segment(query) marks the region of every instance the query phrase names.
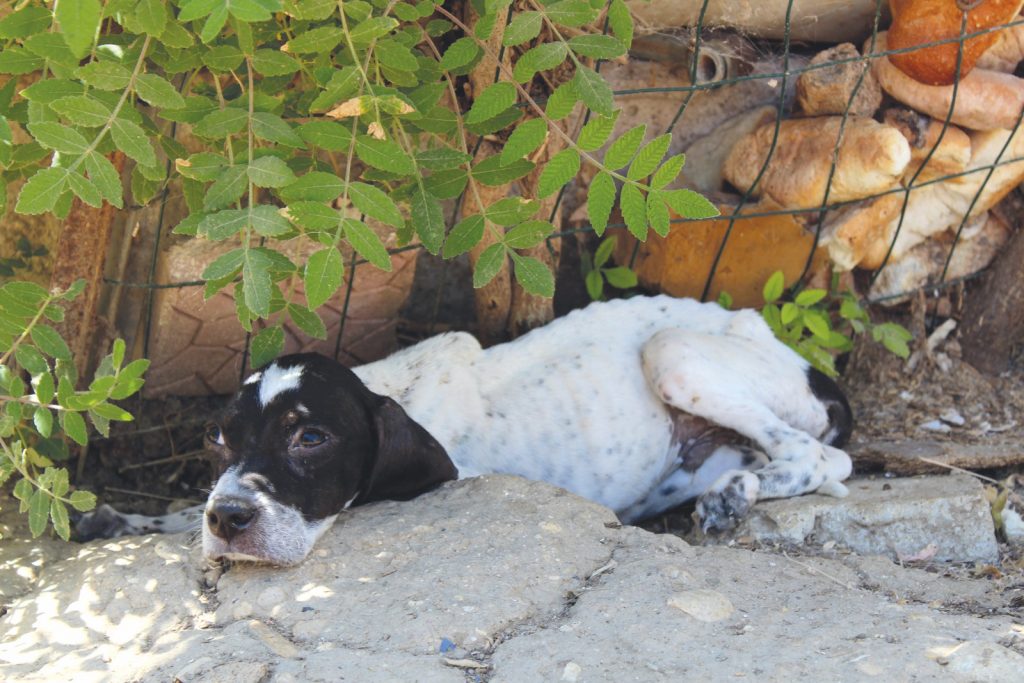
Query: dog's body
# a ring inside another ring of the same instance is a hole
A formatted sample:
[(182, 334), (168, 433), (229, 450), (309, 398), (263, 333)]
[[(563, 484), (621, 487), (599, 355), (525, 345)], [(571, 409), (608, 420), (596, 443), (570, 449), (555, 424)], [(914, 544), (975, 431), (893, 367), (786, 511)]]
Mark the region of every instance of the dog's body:
[(285, 356), (246, 380), (210, 442), (227, 466), (205, 506), (204, 549), (208, 556), (264, 560), (284, 565), (301, 561), (341, 509), (374, 500), (410, 498), (448, 479), (503, 472), (549, 482), (608, 506), (630, 523), (696, 498), (705, 529), (728, 528), (758, 499), (838, 490), (851, 469), (849, 457), (836, 448), (850, 433), (850, 409), (836, 386), (776, 339), (755, 311), (729, 312), (713, 304), (655, 296), (590, 305), (510, 343), (484, 350), (468, 333), (446, 333), (352, 372), (318, 355)]

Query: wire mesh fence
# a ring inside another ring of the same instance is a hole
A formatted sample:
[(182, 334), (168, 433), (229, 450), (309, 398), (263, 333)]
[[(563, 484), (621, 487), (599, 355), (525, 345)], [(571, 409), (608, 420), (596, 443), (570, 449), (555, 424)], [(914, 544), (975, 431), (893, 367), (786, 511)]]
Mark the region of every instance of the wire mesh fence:
[[(632, 98), (655, 95), (678, 98), (678, 107), (662, 133), (672, 133), (687, 123), (687, 113), (696, 97), (754, 81), (776, 84), (775, 115), (765, 156), (747, 187), (739, 189), (731, 209), (719, 218), (727, 222), (698, 294), (703, 301), (709, 297), (724, 256), (728, 253), (737, 221), (756, 217), (785, 216), (797, 217), (813, 237), (798, 282), (806, 280), (830, 219), (843, 209), (890, 196), (899, 197), (900, 206), (880, 264), (870, 270), (867, 291), (892, 264), (894, 250), (905, 227), (913, 195), (943, 184), (982, 179), (968, 198), (959, 221), (949, 227), (950, 237), (940, 271), (913, 289), (865, 299), (870, 303), (903, 298), (922, 290), (935, 294), (968, 278), (970, 274), (950, 277), (950, 266), (971, 219), (997, 171), (1024, 160), (1012, 153), (1024, 110), (1019, 113), (1012, 128), (1005, 130), (1005, 139), (992, 160), (939, 174), (925, 172), (944, 141), (961, 128), (954, 121), (962, 89), (966, 40), (1024, 25), (1024, 18), (972, 30), (966, 13), (979, 3), (955, 0), (961, 17), (958, 35), (899, 49), (886, 49), (880, 40), (887, 17), (887, 3), (877, 0), (863, 51), (856, 56), (812, 63), (795, 57), (820, 50), (822, 45), (808, 46), (793, 39), (792, 24), (795, 0), (788, 2), (780, 40), (751, 39), (778, 56), (779, 68), (703, 80), (700, 65), (708, 51), (707, 40), (715, 29), (706, 23), (710, 0), (703, 1), (694, 26), (678, 26), (673, 33), (686, 43), (689, 54), (689, 84), (681, 86), (620, 88), (614, 92), (617, 106), (626, 106)], [(845, 133), (855, 117), (854, 103), (870, 75), (873, 61), (940, 45), (956, 45), (955, 75), (944, 115), (931, 117), (940, 127), (933, 143), (919, 155), (916, 168), (892, 187), (851, 199), (836, 199), (833, 191)], [(846, 65), (861, 67), (843, 111), (838, 114), (838, 131), (832, 147), (822, 199), (814, 205), (750, 211), (761, 193), (761, 183), (777, 157), (785, 121), (800, 115), (790, 100), (791, 86), (802, 75)], [(202, 287), (203, 281), (160, 282), (155, 264), (162, 241), (153, 240), (150, 273), (144, 282), (131, 282), (109, 277), (105, 281), (112, 288), (141, 288), (149, 290), (142, 353), (148, 355), (152, 324), (154, 293), (160, 289)], [(371, 264), (353, 255), (348, 265), (348, 280), (343, 290), (341, 322), (333, 345), (336, 359), (339, 354), (355, 280)], [(569, 235), (592, 235), (594, 227), (584, 224), (565, 228), (547, 237), (548, 248), (554, 254), (556, 241)], [(450, 229), (458, 219), (465, 193), (452, 202), (446, 225)], [(695, 220), (673, 217), (671, 230), (687, 232)], [(567, 191), (563, 188), (550, 215), (553, 220), (563, 212)], [(442, 275), (435, 301), (440, 301), (454, 284)], [(172, 226), (165, 225), (163, 211), (157, 218), (157, 235), (165, 234)], [(634, 267), (640, 246), (637, 242), (626, 265)], [(396, 253), (422, 247), (410, 246), (389, 250)], [(495, 69), (494, 82), (501, 79), (500, 69)], [(774, 254), (763, 254), (769, 266)], [(510, 7), (506, 22), (511, 20), (515, 11)], [(605, 65), (598, 60), (594, 67), (599, 70)], [(484, 139), (478, 137), (474, 154)], [(625, 227), (621, 222), (608, 227)], [(170, 189), (164, 189), (164, 202)]]

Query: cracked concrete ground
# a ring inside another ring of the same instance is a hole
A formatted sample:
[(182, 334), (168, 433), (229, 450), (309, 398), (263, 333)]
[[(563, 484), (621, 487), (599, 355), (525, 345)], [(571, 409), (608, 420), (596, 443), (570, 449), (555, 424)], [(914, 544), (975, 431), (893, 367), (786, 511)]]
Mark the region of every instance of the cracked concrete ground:
[[(206, 589), (200, 558), (186, 536), (133, 538), (37, 552), (32, 568), (3, 600), (9, 607), (0, 621), (0, 679), (26, 681), (453, 681), (678, 681), (754, 677), (758, 680), (1013, 680), (1024, 668), (1022, 620), (985, 581), (957, 580), (898, 566), (883, 557), (797, 558), (736, 548), (691, 546), (676, 537), (618, 525), (611, 511), (544, 484), (496, 476), (455, 482), (408, 503), (376, 503), (353, 511), (341, 519), (302, 565), (288, 569), (235, 565)], [(981, 607), (972, 613), (961, 608), (967, 602)]]

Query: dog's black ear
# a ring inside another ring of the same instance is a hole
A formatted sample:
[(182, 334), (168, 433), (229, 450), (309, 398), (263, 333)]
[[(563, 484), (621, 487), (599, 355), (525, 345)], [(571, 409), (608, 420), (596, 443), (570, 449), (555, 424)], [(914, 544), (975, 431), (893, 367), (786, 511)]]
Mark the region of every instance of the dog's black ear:
[(379, 397), (379, 402), (373, 412), (377, 444), (365, 493), (360, 496), (360, 503), (382, 500), (407, 500), (433, 488), (445, 481), (456, 479), (459, 473), (442, 446), (420, 425), (415, 421), (393, 400), (387, 397)]

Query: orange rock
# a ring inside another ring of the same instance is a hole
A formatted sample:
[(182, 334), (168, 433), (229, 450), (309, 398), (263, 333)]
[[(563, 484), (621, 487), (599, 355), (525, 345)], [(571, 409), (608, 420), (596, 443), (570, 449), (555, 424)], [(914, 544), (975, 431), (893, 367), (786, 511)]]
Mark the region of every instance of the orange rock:
[[(734, 224), (708, 294), (708, 300), (715, 300), (722, 291), (728, 292), (736, 307), (757, 307), (763, 304), (762, 290), (765, 282), (777, 270), (783, 270), (787, 286), (794, 284), (803, 271), (815, 237), (790, 215), (757, 215), (781, 210), (775, 203), (766, 200), (744, 208)], [(735, 210), (734, 206), (723, 204), (718, 206), (724, 217), (714, 219), (674, 224), (668, 236), (663, 238), (652, 232), (640, 246), (634, 266), (640, 282), (644, 287), (679, 297), (700, 297), (714, 260), (730, 222), (729, 217)], [(615, 258), (618, 263), (628, 265), (636, 241), (626, 230), (620, 230)], [(812, 261), (811, 274), (829, 267), (825, 249), (818, 248)]]
[[(941, 40), (954, 39), (961, 35), (962, 11), (955, 0), (890, 0), (893, 22), (888, 33), (889, 49), (902, 49)], [(889, 59), (896, 67), (919, 82), (931, 85), (950, 85), (955, 80), (959, 40), (930, 47), (892, 55)], [(984, 0), (968, 12), (965, 33), (972, 33), (1004, 24), (1015, 18), (1024, 3), (1019, 0)], [(960, 77), (965, 76), (972, 69), (979, 58), (998, 38), (1000, 32), (994, 31), (964, 41)]]

